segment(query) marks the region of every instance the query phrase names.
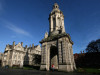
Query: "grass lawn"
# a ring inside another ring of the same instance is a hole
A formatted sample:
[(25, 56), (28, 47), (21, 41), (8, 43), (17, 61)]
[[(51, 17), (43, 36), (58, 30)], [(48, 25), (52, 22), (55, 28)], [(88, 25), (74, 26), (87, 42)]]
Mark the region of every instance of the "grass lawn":
[(30, 67), (23, 67), (23, 69), (30, 70), (36, 70), (34, 68)]
[(84, 73), (94, 73), (98, 74), (99, 73), (100, 75), (100, 69), (92, 68), (79, 68), (78, 67), (77, 72)]
[[(74, 72), (83, 73), (89, 73), (96, 74), (100, 74), (100, 69), (94, 68), (76, 68), (78, 69)], [(35, 66), (31, 67), (29, 66), (25, 66), (22, 68), (20, 69), (31, 70), (39, 70), (39, 67)], [(15, 69), (19, 69), (21, 68), (15, 67), (12, 68)]]
[(13, 69), (20, 69), (31, 70), (37, 70), (31, 67), (25, 67), (21, 68), (17, 67), (10, 67)]

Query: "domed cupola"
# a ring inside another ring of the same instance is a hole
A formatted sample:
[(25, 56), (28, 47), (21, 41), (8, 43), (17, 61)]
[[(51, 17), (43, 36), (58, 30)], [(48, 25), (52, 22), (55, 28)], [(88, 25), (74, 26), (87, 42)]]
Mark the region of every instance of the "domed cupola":
[(59, 9), (59, 7), (57, 3), (56, 2), (53, 6), (53, 9)]
[(49, 16), (49, 22), (50, 26), (49, 24), (50, 30), (49, 32), (50, 34), (51, 35), (63, 33), (65, 33), (64, 20), (64, 16), (60, 9), (59, 8), (58, 4), (56, 2), (53, 6), (53, 10), (51, 12)]

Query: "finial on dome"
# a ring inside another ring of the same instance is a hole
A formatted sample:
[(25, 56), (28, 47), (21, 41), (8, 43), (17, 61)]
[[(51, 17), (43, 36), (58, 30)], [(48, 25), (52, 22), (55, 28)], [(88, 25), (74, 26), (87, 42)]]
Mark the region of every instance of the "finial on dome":
[(54, 10), (54, 8), (58, 9), (59, 7), (60, 6), (56, 3), (54, 3), (53, 8)]

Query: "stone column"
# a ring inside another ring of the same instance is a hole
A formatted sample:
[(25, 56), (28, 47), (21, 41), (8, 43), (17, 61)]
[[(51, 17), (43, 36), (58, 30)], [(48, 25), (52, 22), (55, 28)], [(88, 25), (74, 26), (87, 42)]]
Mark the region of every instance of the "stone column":
[(42, 46), (41, 58), (41, 64), (44, 64), (44, 46)]
[(59, 64), (59, 69), (57, 70), (62, 71), (67, 71), (68, 72), (72, 70), (70, 70), (69, 57), (69, 51), (67, 42), (64, 37), (63, 39), (62, 37), (62, 43), (60, 42), (62, 45), (60, 47), (62, 46), (62, 50), (61, 51), (63, 56), (62, 57), (63, 61), (62, 59), (62, 64)]
[(59, 64), (62, 64), (62, 58), (61, 47), (61, 42), (58, 42), (58, 53), (59, 57), (58, 55), (59, 59)]
[(42, 56), (41, 61), (41, 65), (40, 69), (43, 70), (47, 70), (47, 55), (46, 57), (47, 53), (47, 45), (43, 45), (42, 48)]
[(74, 60), (73, 55), (71, 44), (69, 41), (68, 44), (67, 55), (68, 59), (67, 57), (67, 71), (73, 71), (73, 67), (74, 68), (72, 63), (74, 63), (73, 58)]
[(65, 41), (64, 39), (62, 42), (62, 46), (63, 56), (62, 60), (63, 58), (63, 64), (66, 64), (66, 50), (65, 46), (66, 48)]
[(60, 29), (59, 28), (59, 24), (60, 26), (59, 22), (59, 18), (58, 20), (59, 16), (57, 13), (56, 20), (56, 30)]
[(47, 64), (47, 69), (49, 72), (50, 60), (50, 47), (51, 46), (47, 45), (47, 55), (46, 53), (47, 60), (46, 58)]
[(68, 54), (69, 58), (69, 64), (71, 64), (71, 47), (69, 45), (69, 50)]
[(43, 60), (44, 58), (44, 64), (46, 64), (46, 46), (44, 46), (44, 55)]
[(57, 30), (57, 15), (55, 15), (55, 30)]
[(67, 46), (66, 53), (67, 57), (66, 60), (66, 64), (69, 65), (70, 63), (70, 53), (69, 42), (67, 42)]
[(50, 16), (50, 22), (49, 20), (50, 26), (50, 32), (54, 31), (53, 30), (53, 18), (54, 17)]
[(9, 65), (10, 59), (9, 60), (10, 52), (11, 51), (8, 51), (7, 56), (7, 65)]
[(64, 17), (61, 17), (62, 25), (62, 32), (65, 32), (64, 21)]
[(71, 56), (72, 68), (74, 71), (76, 68), (76, 67), (74, 59), (72, 47), (71, 48)]

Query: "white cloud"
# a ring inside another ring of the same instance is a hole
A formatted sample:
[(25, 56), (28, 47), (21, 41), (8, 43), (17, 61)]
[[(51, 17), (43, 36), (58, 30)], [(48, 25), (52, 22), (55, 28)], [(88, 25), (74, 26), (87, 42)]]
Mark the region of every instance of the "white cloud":
[(7, 24), (6, 27), (14, 32), (18, 33), (19, 34), (26, 35), (24, 36), (32, 37), (30, 33), (16, 26), (12, 24)]

